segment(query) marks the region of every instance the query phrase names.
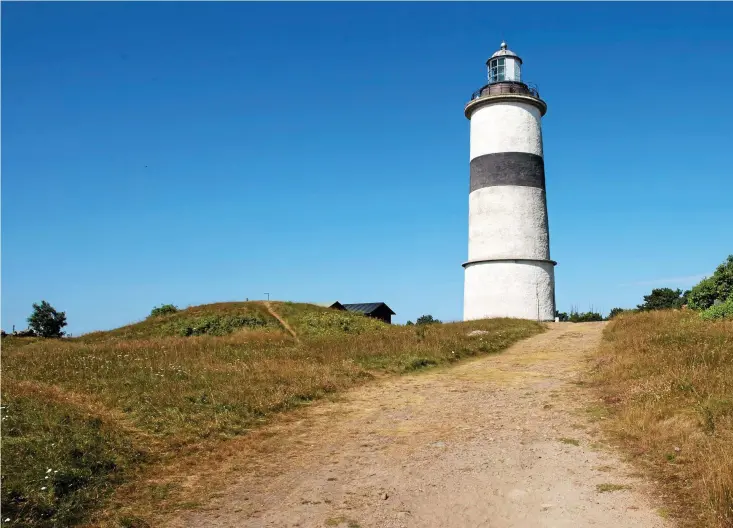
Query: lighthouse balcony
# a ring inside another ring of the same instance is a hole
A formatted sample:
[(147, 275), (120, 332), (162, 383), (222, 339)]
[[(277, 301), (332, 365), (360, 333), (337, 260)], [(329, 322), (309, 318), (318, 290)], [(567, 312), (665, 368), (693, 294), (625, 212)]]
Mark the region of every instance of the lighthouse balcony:
[(473, 93), (471, 97), (471, 101), (483, 97), (496, 95), (513, 94), (524, 95), (540, 99), (539, 91), (536, 86), (516, 81), (500, 81), (498, 82), (493, 82), (485, 85), (481, 88)]
[(489, 83), (473, 93), (470, 100), (466, 105), (464, 109), (465, 116), (470, 119), (472, 113), (481, 107), (495, 103), (504, 102), (513, 102), (529, 104), (539, 109), (541, 116), (544, 116), (547, 110), (547, 105), (541, 98), (537, 87), (523, 82), (515, 81), (501, 81)]

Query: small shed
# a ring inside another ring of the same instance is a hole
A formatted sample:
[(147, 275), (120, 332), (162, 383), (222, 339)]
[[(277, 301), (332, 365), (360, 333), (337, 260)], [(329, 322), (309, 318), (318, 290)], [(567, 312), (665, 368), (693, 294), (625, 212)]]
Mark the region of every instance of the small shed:
[(343, 307), (348, 311), (358, 313), (381, 320), (391, 325), (391, 316), (396, 313), (383, 302), (376, 302), (374, 303), (343, 304)]

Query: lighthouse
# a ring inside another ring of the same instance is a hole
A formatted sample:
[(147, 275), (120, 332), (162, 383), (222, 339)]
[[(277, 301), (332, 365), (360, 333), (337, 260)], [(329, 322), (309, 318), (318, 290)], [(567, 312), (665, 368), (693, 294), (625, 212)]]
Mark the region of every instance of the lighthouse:
[(500, 48), (487, 61), (488, 83), (474, 93), (463, 111), (470, 122), (470, 174), (468, 259), (464, 264), (464, 321), (496, 317), (507, 317), (545, 321), (555, 319), (554, 261), (550, 257), (550, 245), (541, 121), (547, 110), (547, 105), (540, 97), (538, 90), (523, 81), (521, 58), (502, 42)]

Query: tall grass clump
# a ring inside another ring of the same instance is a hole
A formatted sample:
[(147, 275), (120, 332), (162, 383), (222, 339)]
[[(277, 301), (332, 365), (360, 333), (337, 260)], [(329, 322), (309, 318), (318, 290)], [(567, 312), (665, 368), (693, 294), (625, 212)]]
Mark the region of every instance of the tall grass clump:
[(605, 330), (597, 369), (593, 376), (596, 386), (611, 409), (611, 416), (604, 424), (628, 449), (639, 463), (647, 467), (666, 487), (672, 500), (668, 506), (684, 524), (729, 527), (733, 526), (733, 320), (703, 320), (693, 311), (655, 311), (626, 315), (614, 319)]

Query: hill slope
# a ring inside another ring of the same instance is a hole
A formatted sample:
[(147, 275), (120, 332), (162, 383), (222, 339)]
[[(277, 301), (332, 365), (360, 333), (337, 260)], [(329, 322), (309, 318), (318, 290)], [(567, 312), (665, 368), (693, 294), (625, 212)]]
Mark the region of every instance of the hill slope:
[[(107, 503), (107, 520), (138, 526), (136, 518), (152, 516), (155, 510), (182, 506), (166, 498), (174, 490), (176, 480), (155, 484), (166, 475), (177, 474), (186, 464), (192, 473), (203, 454), (216, 452), (218, 445), (269, 420), (272, 415), (363, 382), (380, 373), (398, 373), (443, 364), (474, 355), (499, 351), (516, 341), (542, 331), (542, 325), (528, 321), (494, 320), (413, 328), (388, 325), (363, 317), (304, 304), (272, 303), (272, 307), (300, 335), (296, 341), (260, 302), (205, 305), (113, 330), (71, 339), (38, 341), (21, 345), (19, 340), (3, 340), (3, 394), (2, 497), (3, 515), (17, 524), (29, 526), (74, 525)], [(477, 339), (466, 334), (476, 328), (489, 332)]]

